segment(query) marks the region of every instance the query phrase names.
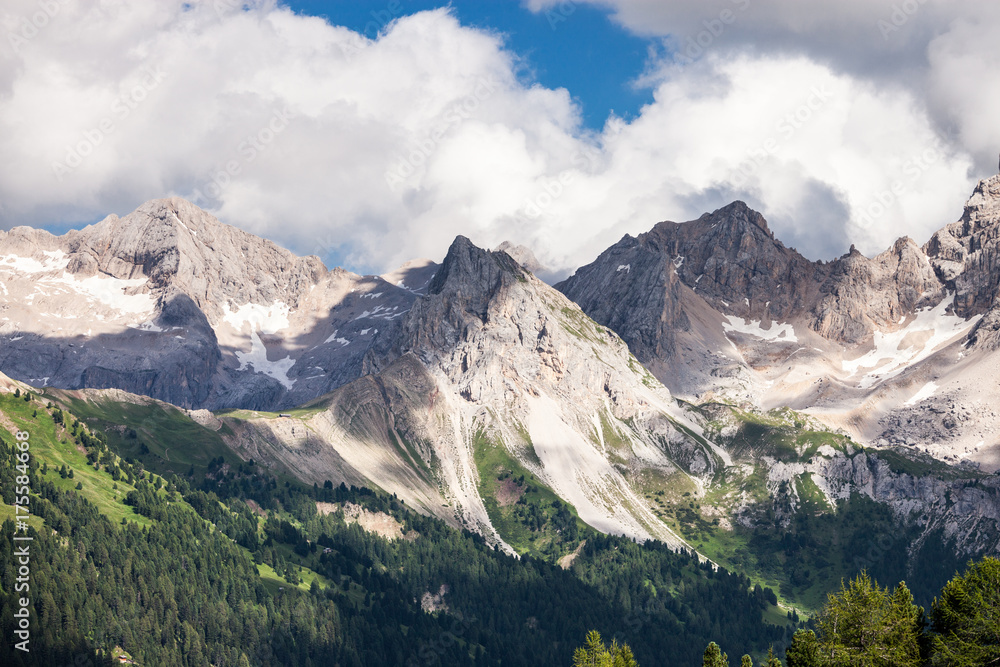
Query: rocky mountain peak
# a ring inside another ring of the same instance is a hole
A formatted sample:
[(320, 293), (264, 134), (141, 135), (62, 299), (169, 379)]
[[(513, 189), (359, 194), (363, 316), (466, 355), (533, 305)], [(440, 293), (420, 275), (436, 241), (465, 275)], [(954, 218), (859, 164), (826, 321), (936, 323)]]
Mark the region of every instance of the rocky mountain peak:
[(505, 252), (517, 261), (523, 268), (532, 273), (537, 275), (545, 271), (545, 267), (541, 264), (531, 249), (526, 246), (519, 244), (515, 244), (509, 241), (504, 241), (494, 250)]
[(810, 261), (775, 238), (764, 217), (741, 201), (737, 201), (688, 223), (660, 222), (649, 233), (639, 236), (640, 242), (653, 244), (670, 262), (682, 282), (711, 303), (714, 308), (743, 317), (759, 319), (787, 319), (804, 308), (802, 285), (813, 280), (816, 274), (825, 274), (826, 268)]
[(810, 326), (825, 338), (853, 344), (865, 340), (875, 332), (895, 329), (904, 316), (919, 308), (935, 304), (944, 297), (943, 286), (923, 251), (911, 238), (905, 236), (896, 240), (892, 246), (872, 259), (866, 257), (852, 244), (848, 253), (830, 264), (830, 273), (820, 289), (820, 301), (812, 308), (813, 319)]
[(769, 238), (774, 239), (774, 234), (770, 229), (763, 215), (749, 207), (746, 203), (739, 199), (711, 213), (705, 213), (699, 221), (703, 220), (713, 225), (719, 224), (727, 228), (732, 228), (735, 232), (752, 233), (762, 232)]
[(979, 182), (965, 206), (961, 219), (936, 232), (923, 248), (940, 279), (956, 292), (955, 308), (958, 313), (966, 317), (983, 313), (997, 306), (997, 296), (1000, 285), (1000, 174)]
[(0, 308), (6, 319), (0, 321), (0, 336), (10, 335), (0, 352), (0, 367), (20, 377), (63, 388), (113, 387), (157, 397), (187, 407), (286, 407), (313, 398), (358, 376), (365, 351), (380, 331), (389, 330), (415, 299), (414, 290), (341, 270), (327, 271), (318, 257), (301, 258), (271, 242), (231, 226), (181, 198), (148, 201), (126, 216), (110, 215), (99, 223), (56, 237), (34, 229), (0, 236)]
[(188, 201), (177, 197), (146, 202), (126, 217), (110, 216), (99, 223), (83, 230), (72, 240), (69, 270), (78, 275), (106, 274), (121, 279), (147, 278), (154, 289), (171, 287), (187, 294), (214, 320), (227, 307), (237, 308), (247, 303), (268, 304), (279, 300), (293, 307), (297, 304), (295, 297), (327, 273), (326, 268), (317, 257), (300, 258), (276, 244), (224, 223)]
[(428, 294), (454, 293), (460, 294), (475, 301), (486, 303), (501, 286), (514, 281), (525, 279), (525, 272), (518, 262), (504, 251), (490, 251), (477, 247), (466, 237), (460, 235), (454, 240), (428, 288)]
[(983, 226), (995, 226), (1000, 218), (1000, 173), (988, 179), (981, 180), (977, 185), (972, 195), (966, 204), (963, 219), (974, 225), (979, 224)]

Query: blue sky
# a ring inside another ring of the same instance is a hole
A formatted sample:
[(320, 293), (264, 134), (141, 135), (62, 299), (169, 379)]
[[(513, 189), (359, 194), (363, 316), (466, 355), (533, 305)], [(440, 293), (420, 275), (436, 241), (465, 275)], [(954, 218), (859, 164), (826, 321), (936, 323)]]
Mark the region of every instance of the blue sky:
[(808, 4), (799, 0), (456, 0), (448, 6), (422, 0), (292, 0), (90, 0), (46, 5), (56, 9), (39, 20), (37, 0), (4, 0), (0, 10), (0, 171), (0, 230), (26, 224), (61, 233), (112, 214), (126, 215), (150, 198), (184, 197), (220, 219), (291, 249), (361, 273), (382, 272), (417, 257), (441, 259), (458, 233), (487, 248), (507, 240), (529, 246), (555, 278), (566, 275), (624, 236), (642, 233), (661, 220), (689, 221), (740, 198), (762, 213), (777, 237), (812, 259), (833, 259), (854, 245), (871, 257), (905, 234), (922, 243), (937, 229), (957, 219), (977, 180), (995, 174), (1000, 138), (1000, 3), (876, 3), (866, 0)]
[(374, 39), (391, 19), (438, 7), (451, 7), (462, 24), (500, 33), (511, 50), (523, 58), (523, 77), (526, 82), (537, 83), (549, 88), (566, 88), (580, 106), (586, 127), (600, 131), (611, 112), (626, 118), (633, 118), (643, 105), (653, 100), (650, 87), (637, 87), (632, 83), (643, 72), (650, 50), (660, 48), (657, 40), (638, 36), (612, 21), (609, 9), (575, 2), (564, 2), (543, 11), (533, 12), (516, 0), (458, 0), (448, 3), (419, 0), (294, 0), (285, 3), (297, 12), (323, 17), (333, 23), (345, 26)]

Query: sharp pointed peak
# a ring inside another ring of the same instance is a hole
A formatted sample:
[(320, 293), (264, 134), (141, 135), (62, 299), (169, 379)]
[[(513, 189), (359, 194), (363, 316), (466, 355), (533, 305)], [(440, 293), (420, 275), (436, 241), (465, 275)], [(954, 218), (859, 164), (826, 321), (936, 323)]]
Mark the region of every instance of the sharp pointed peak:
[(704, 214), (701, 219), (730, 226), (743, 226), (749, 224), (754, 226), (766, 233), (772, 239), (774, 236), (762, 214), (752, 208), (742, 200), (736, 200), (712, 212)]
[(463, 284), (482, 285), (486, 283), (492, 284), (503, 279), (504, 274), (523, 280), (525, 271), (512, 257), (502, 250), (490, 251), (477, 246), (467, 237), (460, 235), (454, 239), (445, 257), (430, 283), (427, 293), (434, 294), (442, 292), (450, 285), (459, 286)]

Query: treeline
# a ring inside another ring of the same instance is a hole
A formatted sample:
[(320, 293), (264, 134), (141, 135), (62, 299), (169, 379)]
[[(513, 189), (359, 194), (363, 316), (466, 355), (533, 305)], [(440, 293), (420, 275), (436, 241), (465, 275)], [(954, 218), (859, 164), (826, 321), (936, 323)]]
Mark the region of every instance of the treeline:
[[(239, 513), (246, 500), (270, 511), (255, 558), (283, 574), (302, 566), (338, 583), (346, 592), (364, 591), (366, 605), (375, 603), (370, 616), (391, 620), (391, 612), (379, 609), (382, 601), (400, 596), (412, 600), (446, 585), (445, 605), (458, 619), (476, 618), (475, 626), (463, 629), (463, 639), (483, 647), (484, 659), (505, 655), (504, 664), (550, 664), (569, 652), (578, 634), (588, 627), (600, 627), (606, 635), (629, 641), (640, 659), (666, 654), (697, 659), (700, 647), (719, 627), (735, 628), (733, 638), (749, 650), (763, 650), (770, 642), (790, 640), (791, 631), (762, 621), (762, 611), (777, 601), (774, 592), (754, 585), (747, 577), (716, 568), (686, 552), (677, 553), (658, 541), (639, 544), (622, 537), (591, 534), (569, 572), (531, 556), (513, 559), (487, 546), (478, 534), (456, 531), (440, 521), (411, 511), (399, 499), (365, 489), (329, 483), (309, 489), (293, 483), (280, 484), (251, 462), (232, 467), (219, 460), (213, 461), (199, 489)], [(323, 516), (316, 514), (316, 501), (359, 504), (372, 512), (383, 512), (398, 521), (407, 539), (389, 541), (345, 521), (342, 511)], [(174, 480), (186, 498), (185, 481)], [(384, 664), (394, 664), (389, 656), (380, 656)]]
[[(54, 447), (84, 446), (94, 469), (133, 483), (124, 500), (151, 523), (112, 522), (79, 492), (61, 489), (49, 479), (48, 460), (31, 462), (32, 513), (45, 521), (32, 536), (32, 653), (15, 652), (6, 640), (0, 647), (0, 665), (71, 665), (82, 656), (104, 665), (112, 648), (121, 647), (143, 665), (181, 666), (300, 665), (546, 665), (566, 663), (589, 627), (629, 643), (640, 660), (669, 654), (690, 663), (718, 628), (734, 627), (733, 641), (749, 650), (761, 650), (785, 631), (763, 623), (761, 613), (774, 593), (753, 588), (745, 577), (708, 567), (691, 554), (672, 552), (660, 543), (637, 544), (625, 538), (601, 536), (590, 539), (570, 571), (536, 558), (513, 558), (490, 546), (480, 536), (411, 511), (396, 497), (343, 485), (306, 486), (277, 480), (252, 462), (232, 463), (216, 459), (205, 475), (161, 478), (145, 471), (139, 461), (118, 458), (99, 432), (90, 433), (67, 413), (57, 418), (69, 422), (75, 440)], [(6, 520), (0, 529), (0, 632), (12, 638), (16, 574), (12, 554), (15, 523)], [(319, 516), (315, 502), (354, 503), (392, 517), (402, 526), (403, 539), (388, 540), (347, 521), (342, 510)], [(14, 479), (14, 448), (0, 443), (0, 483)], [(258, 571), (268, 565), (285, 580), (283, 590), (265, 583)], [(39, 406), (31, 419), (51, 419), (55, 413)], [(421, 601), (435, 595), (433, 611)]]

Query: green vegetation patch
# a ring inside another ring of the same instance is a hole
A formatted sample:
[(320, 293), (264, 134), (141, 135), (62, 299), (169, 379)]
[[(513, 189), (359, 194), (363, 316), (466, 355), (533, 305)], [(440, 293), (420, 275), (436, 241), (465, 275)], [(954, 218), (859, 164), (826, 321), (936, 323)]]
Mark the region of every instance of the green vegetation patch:
[(479, 491), (491, 521), (501, 537), (519, 553), (526, 554), (552, 562), (573, 551), (589, 529), (579, 517), (574, 507), (561, 499), (507, 452), (502, 443), (493, 441), (481, 428), (474, 436), (474, 455), (479, 477)]
[(131, 403), (106, 400), (84, 400), (59, 393), (54, 398), (66, 403), (70, 410), (92, 427), (103, 430), (109, 442), (122, 456), (142, 460), (148, 467), (162, 474), (185, 474), (192, 466), (203, 472), (211, 461), (219, 456), (233, 456), (219, 434), (197, 423), (179, 409), (164, 403)]
[[(96, 506), (100, 512), (117, 524), (123, 519), (142, 525), (149, 525), (150, 519), (138, 514), (124, 502), (126, 495), (135, 488), (121, 473), (110, 474), (108, 469), (120, 472), (123, 462), (115, 453), (107, 452), (97, 459), (80, 443), (83, 437), (100, 444), (92, 433), (82, 423), (73, 429), (74, 417), (69, 413), (48, 406), (48, 402), (34, 395), (29, 403), (10, 394), (0, 394), (0, 410), (15, 430), (23, 430), (30, 434), (30, 455), (39, 466), (39, 479), (51, 482), (58, 489), (78, 493)], [(14, 434), (4, 427), (0, 432), (0, 437), (9, 444), (14, 443)], [(98, 463), (101, 469), (95, 469), (93, 463)]]

